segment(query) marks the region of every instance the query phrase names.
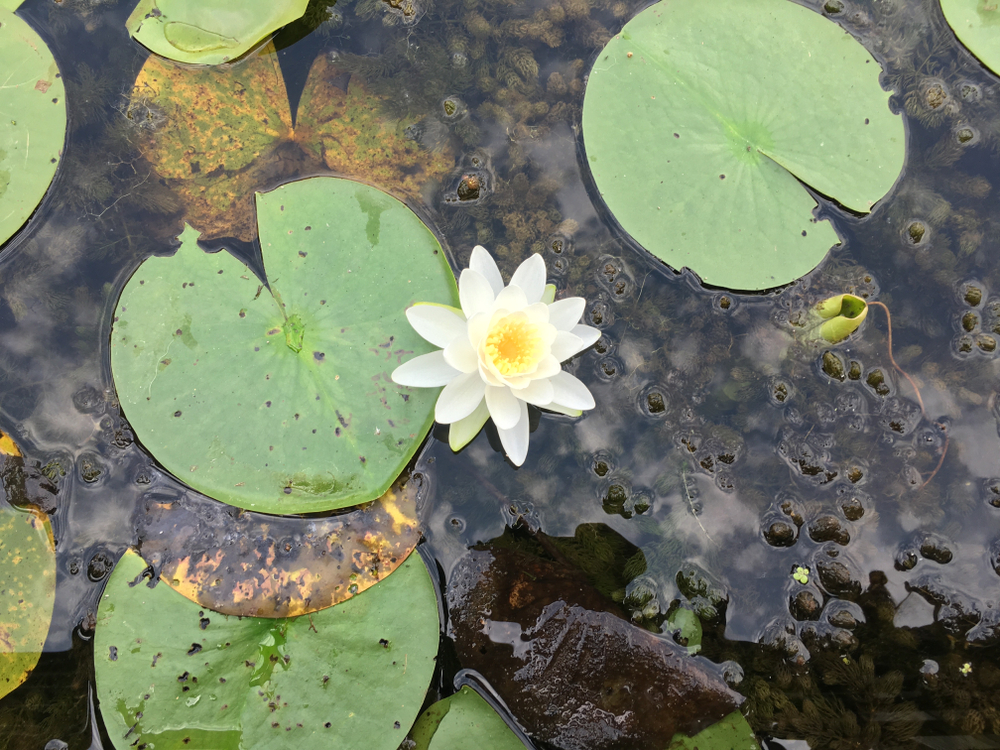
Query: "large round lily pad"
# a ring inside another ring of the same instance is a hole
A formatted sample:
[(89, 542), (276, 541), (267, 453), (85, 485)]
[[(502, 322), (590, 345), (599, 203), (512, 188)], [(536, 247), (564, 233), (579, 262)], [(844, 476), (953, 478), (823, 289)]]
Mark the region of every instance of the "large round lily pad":
[(985, 65), (996, 74), (1000, 75), (1000, 4), (992, 0), (941, 0), (941, 6), (944, 16), (960, 41)]
[(409, 461), (432, 424), (436, 389), (410, 389), (393, 384), (389, 374), (405, 359), (434, 349), (413, 331), (404, 314), (407, 306), (419, 300), (458, 305), (457, 287), (440, 245), (423, 223), (402, 203), (371, 187), (329, 176), (295, 182), (256, 198), (264, 264), (272, 293), (240, 262), (226, 252), (207, 254), (196, 245), (196, 232), (186, 229), (176, 256), (147, 259), (128, 282), (120, 298), (112, 333), (111, 364), (122, 407), (140, 441), (164, 467), (194, 488), (226, 503), (262, 512), (288, 514), (352, 506), (381, 496)]
[(789, 0), (701, 0), (697, 2), (660, 2), (639, 13), (599, 54), (588, 81), (583, 112), (583, 130), (589, 166), (607, 207), (625, 230), (645, 248), (675, 268), (688, 267), (710, 285), (747, 290), (767, 289), (788, 283), (813, 269), (839, 239), (830, 224), (813, 220), (816, 203), (803, 184), (857, 212), (866, 212), (891, 189), (901, 170), (906, 150), (903, 120), (888, 109), (888, 95), (879, 84), (880, 67), (857, 41), (824, 17)]
[(13, 13), (0, 7), (0, 137), (0, 246), (14, 235), (29, 218), (44, 196), (53, 178), (62, 155), (67, 120), (64, 85), (56, 63), (44, 42), (27, 23)]
[(37, 663), (48, 634), (55, 601), (55, 551), (50, 524), (45, 514), (31, 510), (17, 510), (2, 502), (0, 506), (0, 699), (24, 682)]
[(264, 617), (286, 617), (309, 613), (346, 601), (388, 576), (406, 559), (421, 538), (416, 513), (417, 482), (398, 481), (378, 500), (337, 515), (308, 520), (238, 511), (198, 495), (181, 499), (154, 495), (145, 502), (145, 514), (139, 522), (139, 550), (159, 570), (160, 580), (203, 607), (225, 614)]
[(131, 550), (117, 564), (100, 602), (95, 639), (96, 688), (107, 732), (119, 750), (145, 745), (158, 750), (267, 748), (396, 750), (418, 713), (433, 672), (440, 634), (434, 587), (420, 558), (412, 558), (386, 579), (352, 600), (314, 614), (288, 619), (236, 618), (206, 612), (165, 585), (149, 588), (141, 575), (148, 564)]
[(243, 0), (235, 3), (230, 0), (140, 0), (126, 22), (130, 35), (156, 54), (182, 62), (212, 65), (229, 61), (243, 54), (270, 33), (302, 16), (308, 4), (308, 0)]

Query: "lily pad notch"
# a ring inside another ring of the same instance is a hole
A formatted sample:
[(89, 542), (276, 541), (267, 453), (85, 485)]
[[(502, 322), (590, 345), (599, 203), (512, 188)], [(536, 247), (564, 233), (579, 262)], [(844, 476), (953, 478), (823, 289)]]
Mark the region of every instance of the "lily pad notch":
[(292, 183), (256, 197), (262, 256), (271, 292), (245, 265), (226, 252), (207, 254), (196, 245), (197, 232), (187, 227), (175, 256), (150, 258), (139, 267), (122, 292), (112, 330), (112, 369), (121, 404), (139, 440), (166, 469), (195, 489), (223, 502), (261, 512), (281, 514), (324, 511), (356, 505), (380, 497), (400, 474), (432, 426), (437, 389), (411, 389), (393, 384), (389, 375), (405, 356), (427, 353), (433, 348), (413, 331), (404, 315), (407, 305), (421, 299), (457, 307), (458, 290), (445, 254), (434, 235), (406, 205), (368, 185), (331, 177), (316, 177)]
[(854, 38), (814, 11), (787, 0), (703, 0), (697, 3), (660, 2), (639, 13), (598, 55), (587, 84), (583, 112), (583, 132), (587, 163), (603, 201), (622, 228), (646, 249), (674, 268), (690, 268), (708, 285), (738, 290), (764, 290), (789, 284), (815, 268), (839, 238), (829, 221), (815, 219), (816, 204), (810, 189), (855, 212), (866, 213), (892, 189), (904, 165), (906, 138), (903, 119), (888, 108), (889, 94), (879, 85), (880, 66)]

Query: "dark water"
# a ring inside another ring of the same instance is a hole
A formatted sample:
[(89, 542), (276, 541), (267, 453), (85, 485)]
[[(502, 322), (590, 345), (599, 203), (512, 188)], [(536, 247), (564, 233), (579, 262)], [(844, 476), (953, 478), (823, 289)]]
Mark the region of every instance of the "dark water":
[[(826, 3), (827, 14), (860, 39), (878, 59), (908, 128), (907, 167), (892, 193), (867, 217), (855, 217), (819, 197), (820, 209), (845, 240), (815, 272), (776, 294), (744, 295), (703, 288), (691, 273), (675, 274), (612, 229), (580, 160), (579, 126), (584, 76), (599, 48), (642, 4), (597, 0), (557, 3), (424, 2), (414, 24), (399, 20), (377, 0), (311, 7), (310, 21), (278, 36), (280, 66), (294, 107), (313, 57), (330, 53), (388, 99), (391, 113), (418, 122), (412, 134), (426, 143), (450, 141), (460, 153), (452, 176), (427, 190), (423, 206), (460, 269), (477, 242), (493, 251), (507, 275), (529, 252), (542, 252), (556, 284), (588, 299), (587, 318), (604, 333), (598, 345), (567, 366), (593, 391), (598, 407), (581, 419), (535, 414), (528, 459), (519, 471), (506, 462), (490, 426), (458, 456), (434, 432), (416, 466), (423, 476), (427, 547), (447, 575), (471, 544), (498, 538), (509, 524), (571, 538), (582, 524), (601, 524), (642, 551), (625, 560), (597, 537), (590, 571), (638, 623), (656, 632), (677, 608), (694, 609), (704, 620), (703, 655), (724, 666), (729, 683), (748, 698), (749, 722), (764, 740), (790, 747), (995, 747), (1000, 741), (1000, 580), (1000, 370), (996, 347), (1000, 324), (1000, 211), (994, 190), (1000, 173), (1000, 85), (953, 37), (933, 0)], [(122, 30), (131, 2), (29, 0), (20, 12), (48, 41), (67, 80), (71, 127), (62, 168), (36, 217), (0, 254), (0, 429), (15, 436), (36, 472), (58, 545), (57, 607), (44, 656), (31, 678), (0, 704), (0, 747), (40, 748), (55, 737), (78, 749), (92, 746), (92, 637), (97, 598), (114, 561), (137, 538), (133, 513), (143, 493), (176, 485), (133, 440), (114, 397), (108, 350), (111, 316), (122, 285), (145, 256), (167, 253), (182, 227), (180, 202), (140, 155), (143, 129), (126, 117), (132, 85), (146, 55)], [(860, 333), (835, 348), (804, 345), (795, 336), (806, 309), (817, 300), (848, 290), (884, 303), (892, 313), (892, 355), (918, 384), (925, 409), (890, 360), (885, 311), (873, 307)], [(456, 124), (436, 114), (446, 96), (458, 97), (470, 113)], [(484, 183), (479, 199), (460, 200), (460, 178), (475, 172)], [(226, 245), (252, 259), (259, 249), (234, 241)], [(806, 586), (791, 578), (798, 565), (811, 570)]]

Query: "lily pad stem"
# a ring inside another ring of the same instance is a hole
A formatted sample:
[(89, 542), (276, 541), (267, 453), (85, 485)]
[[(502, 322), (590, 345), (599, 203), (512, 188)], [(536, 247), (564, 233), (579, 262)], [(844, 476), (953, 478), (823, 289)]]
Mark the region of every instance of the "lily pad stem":
[(869, 306), (879, 306), (884, 310), (887, 318), (888, 336), (888, 353), (890, 360), (894, 367), (902, 376), (906, 378), (914, 390), (922, 415), (926, 417), (924, 405), (919, 389), (915, 382), (896, 362), (893, 356), (892, 349), (892, 333), (891, 316), (888, 308), (884, 303), (877, 301), (868, 302)]
[[(887, 318), (887, 325), (888, 333), (887, 340), (889, 357), (895, 369), (906, 378), (914, 390), (922, 414), (926, 419), (926, 414), (923, 401), (918, 387), (914, 381), (895, 361), (892, 351), (892, 335), (891, 316), (888, 308), (883, 302), (873, 301), (867, 303), (871, 306), (879, 306), (884, 310)], [(934, 424), (945, 433), (945, 440), (941, 455), (935, 468), (917, 491), (924, 489), (934, 478), (943, 464), (949, 447), (950, 440), (945, 423), (939, 421)]]

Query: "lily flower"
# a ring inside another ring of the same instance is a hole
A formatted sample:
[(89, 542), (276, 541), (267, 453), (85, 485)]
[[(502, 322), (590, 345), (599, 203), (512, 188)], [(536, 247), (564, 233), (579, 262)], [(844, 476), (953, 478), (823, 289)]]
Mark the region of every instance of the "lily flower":
[(562, 370), (561, 363), (595, 343), (601, 334), (596, 328), (579, 324), (586, 300), (577, 296), (554, 301), (555, 286), (546, 284), (545, 261), (536, 253), (519, 265), (506, 287), (493, 257), (481, 246), (474, 247), (468, 268), (458, 277), (461, 309), (433, 303), (419, 303), (405, 310), (410, 324), (421, 337), (442, 349), (413, 358), (395, 369), (391, 376), (397, 384), (416, 387), (444, 387), (435, 405), (435, 421), (450, 425), (449, 444), (456, 452), (473, 439), (492, 416), (506, 454), (519, 467), (526, 457), (529, 439), (528, 404), (576, 417), (595, 406), (591, 393), (579, 379)]

